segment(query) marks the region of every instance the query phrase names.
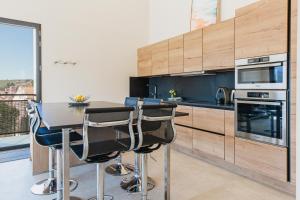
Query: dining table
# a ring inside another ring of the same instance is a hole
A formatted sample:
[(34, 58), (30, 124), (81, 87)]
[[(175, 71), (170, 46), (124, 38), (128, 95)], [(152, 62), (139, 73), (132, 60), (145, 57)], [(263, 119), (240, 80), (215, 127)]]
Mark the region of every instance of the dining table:
[[(69, 158), (70, 152), (70, 132), (74, 129), (81, 129), (83, 125), (84, 112), (86, 108), (114, 108), (127, 107), (124, 104), (105, 101), (92, 101), (87, 104), (80, 106), (71, 106), (69, 102), (46, 103), (39, 103), (38, 108), (42, 121), (45, 126), (48, 130), (55, 130), (62, 129), (62, 163), (60, 168), (58, 162), (57, 173), (57, 200), (71, 200), (80, 199), (79, 197), (71, 196), (69, 183), (70, 177), (70, 162)], [(164, 200), (170, 200), (170, 145), (164, 145)], [(175, 117), (183, 116), (187, 116), (189, 113), (180, 112), (176, 112)], [(134, 118), (137, 118), (137, 110), (134, 113)]]

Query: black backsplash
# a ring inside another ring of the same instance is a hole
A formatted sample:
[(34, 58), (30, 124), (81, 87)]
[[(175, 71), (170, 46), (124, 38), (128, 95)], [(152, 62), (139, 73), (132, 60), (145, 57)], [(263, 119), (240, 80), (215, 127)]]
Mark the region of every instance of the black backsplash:
[(213, 101), (215, 100), (215, 95), (219, 87), (224, 87), (228, 88), (233, 89), (235, 84), (234, 82), (235, 78), (234, 72), (219, 72), (214, 75), (189, 76), (185, 77), (172, 77), (168, 76), (164, 77), (155, 77), (149, 78), (150, 89), (149, 90), (149, 97), (153, 92), (153, 85), (156, 85), (158, 89), (158, 98), (166, 99), (170, 97), (169, 92), (170, 89), (175, 89), (178, 97), (182, 97), (185, 100)]

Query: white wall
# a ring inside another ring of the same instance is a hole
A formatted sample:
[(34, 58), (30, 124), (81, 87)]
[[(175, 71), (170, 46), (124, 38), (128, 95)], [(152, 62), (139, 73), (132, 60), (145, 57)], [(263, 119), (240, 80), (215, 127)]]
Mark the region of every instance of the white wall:
[[(153, 43), (162, 40), (190, 31), (190, 27), (191, 7), (192, 0), (150, 0), (150, 28), (149, 43)], [(258, 0), (222, 0), (222, 20), (226, 20), (235, 16), (235, 9), (239, 8), (254, 2)]]
[[(91, 95), (92, 99), (116, 101), (121, 102), (128, 93), (129, 89), (129, 75), (136, 75), (136, 49), (146, 43), (148, 38), (149, 13), (148, 0), (90, 0), (86, 1), (66, 0), (28, 0), (24, 1), (16, 0), (0, 0), (0, 17), (15, 19), (38, 23), (42, 24), (42, 55), (43, 71), (42, 86), (43, 98), (44, 102), (64, 101), (68, 100), (68, 96), (75, 94), (82, 94)], [(58, 59), (67, 60), (73, 60), (79, 63), (77, 66), (68, 66), (54, 65), (53, 62)]]

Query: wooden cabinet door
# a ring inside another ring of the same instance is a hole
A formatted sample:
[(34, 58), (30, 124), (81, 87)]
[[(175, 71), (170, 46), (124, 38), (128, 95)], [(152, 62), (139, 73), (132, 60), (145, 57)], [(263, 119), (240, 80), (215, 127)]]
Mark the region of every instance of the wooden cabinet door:
[(259, 56), (283, 53), (287, 53), (287, 42), (288, 12), (288, 0), (261, 0), (246, 7), (241, 8), (236, 11), (235, 26), (235, 59)]
[(183, 35), (169, 39), (169, 72), (170, 74), (175, 73), (181, 73), (184, 71), (183, 66)]
[(179, 146), (177, 147), (182, 147), (189, 151), (190, 152), (192, 152), (193, 138), (193, 129), (181, 126), (176, 125), (176, 136), (175, 145)]
[(202, 34), (203, 30), (201, 29), (194, 31), (184, 34), (184, 72), (202, 71), (202, 39), (203, 41)]
[(224, 159), (224, 136), (206, 132), (204, 131), (193, 129), (193, 153), (202, 152)]
[(202, 130), (209, 131), (217, 133), (224, 134), (224, 110), (218, 109), (202, 108), (194, 107), (193, 110), (193, 127), (198, 128)]
[(226, 110), (225, 113), (225, 135), (233, 137), (235, 136), (235, 115), (234, 111), (232, 111)]
[(148, 47), (145, 47), (138, 49), (138, 76), (151, 76), (152, 74), (152, 51), (151, 46), (146, 46)]
[(229, 162), (234, 163), (235, 155), (234, 151), (235, 145), (235, 126), (234, 119), (235, 121), (234, 111), (230, 111), (226, 110), (225, 113), (225, 160)]
[(189, 106), (184, 106), (178, 105), (178, 108), (177, 106), (176, 111), (181, 112), (188, 113), (188, 116), (176, 117), (175, 119), (175, 123), (178, 124), (187, 126), (192, 127), (193, 125), (193, 107)]
[(167, 41), (163, 41), (155, 44), (152, 46), (152, 75), (157, 75), (168, 74), (168, 58), (169, 54), (168, 50), (169, 46), (168, 39)]
[(287, 148), (275, 146), (258, 142), (256, 142), (235, 137), (235, 164), (241, 167), (258, 172), (259, 173), (263, 174), (282, 181), (287, 181)]
[(235, 150), (234, 152), (235, 146), (235, 137), (225, 135), (225, 159), (227, 162), (234, 163), (235, 157)]
[(203, 70), (214, 70), (223, 69), (234, 68), (234, 20), (232, 19), (226, 21), (209, 26), (203, 29)]

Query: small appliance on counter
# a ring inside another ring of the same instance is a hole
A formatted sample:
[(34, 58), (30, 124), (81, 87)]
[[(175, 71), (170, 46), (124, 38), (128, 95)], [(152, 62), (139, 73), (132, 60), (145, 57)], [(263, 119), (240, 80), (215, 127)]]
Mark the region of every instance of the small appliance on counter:
[(220, 87), (220, 89), (219, 87), (216, 93), (216, 100), (217, 104), (229, 104), (230, 102), (230, 89), (224, 87)]

